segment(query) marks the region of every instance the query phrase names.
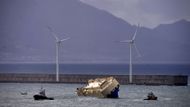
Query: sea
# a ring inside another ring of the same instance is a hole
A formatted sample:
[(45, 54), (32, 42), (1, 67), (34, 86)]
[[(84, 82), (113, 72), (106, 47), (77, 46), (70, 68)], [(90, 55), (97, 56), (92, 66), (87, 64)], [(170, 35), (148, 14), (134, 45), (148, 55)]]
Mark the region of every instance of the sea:
[[(86, 84), (64, 84), (38, 83), (0, 83), (0, 107), (190, 107), (190, 87), (188, 86), (157, 86), (135, 85), (120, 85), (119, 98), (117, 99), (105, 98), (101, 98), (82, 96), (77, 96), (76, 92), (75, 91), (77, 87), (81, 87), (85, 85)], [(46, 95), (49, 97), (53, 97), (54, 99), (55, 100), (50, 100), (36, 101), (33, 99), (33, 95), (37, 94), (39, 91), (42, 86), (46, 91)], [(149, 92), (153, 92), (158, 98), (158, 100), (154, 101), (150, 101), (144, 100)], [(28, 94), (26, 95), (21, 95), (21, 92), (25, 92)]]
[[(60, 74), (101, 74), (99, 75), (106, 74), (110, 74), (125, 75), (129, 74), (129, 65), (127, 64), (60, 64)], [(190, 64), (133, 64), (133, 74), (138, 75), (190, 75)], [(53, 74), (55, 73), (56, 65), (53, 63), (6, 63), (4, 64), (0, 64), (0, 73), (32, 73), (49, 74)]]

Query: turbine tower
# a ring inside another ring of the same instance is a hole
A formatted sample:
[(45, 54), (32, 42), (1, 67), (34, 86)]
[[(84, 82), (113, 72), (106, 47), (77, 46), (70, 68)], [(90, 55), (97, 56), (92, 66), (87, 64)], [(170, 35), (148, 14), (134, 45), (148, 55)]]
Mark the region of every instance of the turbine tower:
[(129, 65), (129, 83), (132, 83), (132, 79), (133, 81), (132, 76), (132, 48), (134, 47), (139, 57), (140, 56), (141, 56), (137, 48), (135, 43), (135, 39), (137, 34), (137, 32), (140, 27), (139, 23), (134, 34), (132, 38), (133, 39), (120, 41), (121, 42), (130, 44), (129, 45), (129, 53), (130, 51), (129, 58), (130, 58)]
[(59, 39), (57, 35), (53, 32), (52, 28), (48, 26), (48, 28), (50, 31), (52, 35), (55, 39), (56, 49), (56, 82), (59, 82), (59, 51), (61, 43), (71, 38), (68, 38), (70, 37), (63, 39)]

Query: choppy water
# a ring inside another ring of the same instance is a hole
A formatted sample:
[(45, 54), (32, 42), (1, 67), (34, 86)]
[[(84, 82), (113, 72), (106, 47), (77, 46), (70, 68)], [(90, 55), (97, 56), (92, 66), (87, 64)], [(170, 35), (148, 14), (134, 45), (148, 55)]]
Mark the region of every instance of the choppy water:
[[(0, 83), (0, 107), (190, 107), (190, 87), (188, 86), (154, 86), (132, 85), (121, 85), (119, 94), (121, 98), (117, 99), (108, 99), (106, 98), (104, 99), (92, 97), (78, 97), (75, 92), (75, 89), (84, 85), (79, 84), (43, 84), (32, 83), (28, 84), (24, 83)], [(33, 95), (37, 93), (42, 85), (46, 90), (46, 92), (47, 96), (56, 98), (54, 99), (56, 100), (47, 101), (49, 100), (43, 101), (34, 101), (33, 99)], [(158, 101), (145, 101), (143, 100), (146, 96), (148, 92), (152, 92), (151, 91), (158, 97)], [(21, 96), (20, 91), (24, 92), (27, 91), (29, 95), (22, 95)]]

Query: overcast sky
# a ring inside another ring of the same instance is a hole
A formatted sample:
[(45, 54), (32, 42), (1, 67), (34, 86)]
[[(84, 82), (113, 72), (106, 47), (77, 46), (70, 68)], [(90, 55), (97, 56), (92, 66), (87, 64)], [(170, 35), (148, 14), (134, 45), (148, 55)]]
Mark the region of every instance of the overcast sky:
[(141, 25), (149, 28), (153, 28), (159, 25), (160, 24), (165, 24), (174, 22), (178, 20), (185, 19), (189, 21), (190, 21), (190, 0), (79, 0), (85, 3), (89, 4), (97, 8), (105, 10), (118, 17), (123, 19), (133, 25), (139, 23), (137, 22), (141, 23)]

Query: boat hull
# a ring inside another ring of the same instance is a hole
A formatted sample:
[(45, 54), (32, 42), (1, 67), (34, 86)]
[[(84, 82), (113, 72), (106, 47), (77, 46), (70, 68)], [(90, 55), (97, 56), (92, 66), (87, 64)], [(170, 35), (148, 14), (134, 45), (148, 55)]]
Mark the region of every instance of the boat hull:
[(54, 98), (52, 98), (45, 96), (37, 94), (33, 96), (34, 100), (54, 100)]

